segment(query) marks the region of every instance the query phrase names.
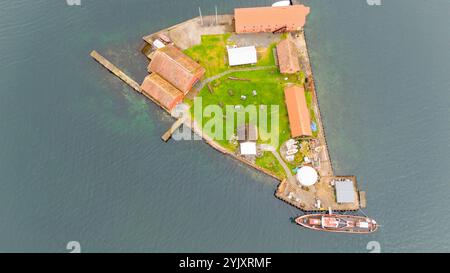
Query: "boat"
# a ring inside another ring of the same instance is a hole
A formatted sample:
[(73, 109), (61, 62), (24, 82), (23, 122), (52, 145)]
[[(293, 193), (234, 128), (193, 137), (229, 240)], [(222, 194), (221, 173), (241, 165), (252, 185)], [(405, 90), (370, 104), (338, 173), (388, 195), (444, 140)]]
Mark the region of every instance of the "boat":
[(272, 7), (279, 7), (290, 6), (291, 4), (290, 0), (286, 0), (288, 1), (281, 1), (275, 2), (273, 5), (272, 3)]
[(307, 228), (320, 231), (347, 233), (366, 234), (375, 232), (378, 228), (376, 221), (370, 218), (366, 217), (351, 215), (325, 214), (308, 214), (296, 218), (295, 222), (300, 225)]

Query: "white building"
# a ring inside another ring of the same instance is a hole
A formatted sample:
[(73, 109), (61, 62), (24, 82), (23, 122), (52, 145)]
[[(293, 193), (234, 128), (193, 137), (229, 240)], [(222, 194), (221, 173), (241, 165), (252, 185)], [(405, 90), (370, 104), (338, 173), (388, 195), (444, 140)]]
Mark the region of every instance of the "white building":
[(250, 64), (256, 64), (257, 62), (257, 54), (255, 46), (249, 46), (247, 47), (230, 47), (226, 50), (228, 51), (229, 66), (236, 66)]
[(256, 144), (255, 142), (243, 142), (241, 143), (240, 144), (240, 151), (241, 155), (254, 156), (256, 156), (257, 153)]

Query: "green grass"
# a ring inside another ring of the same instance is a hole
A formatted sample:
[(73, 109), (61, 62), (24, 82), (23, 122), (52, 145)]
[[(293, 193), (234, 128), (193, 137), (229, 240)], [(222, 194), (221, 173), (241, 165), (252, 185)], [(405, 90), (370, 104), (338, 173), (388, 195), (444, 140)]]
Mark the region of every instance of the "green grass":
[(283, 179), (286, 178), (286, 174), (284, 170), (278, 161), (272, 153), (268, 152), (266, 152), (263, 157), (259, 158), (256, 159), (256, 164), (261, 167), (268, 170), (272, 171), (274, 174)]
[[(266, 105), (268, 114), (268, 132), (272, 132), (271, 115), (270, 111), (272, 105), (277, 105), (279, 109), (279, 138), (276, 144), (276, 148), (290, 138), (290, 131), (288, 115), (284, 99), (284, 88), (287, 83), (296, 83), (302, 85), (305, 80), (305, 76), (302, 72), (292, 75), (281, 75), (275, 63), (274, 51), (276, 42), (265, 48), (258, 48), (258, 63), (254, 65), (240, 66), (240, 68), (259, 66), (273, 66), (273, 68), (256, 71), (241, 71), (228, 74), (210, 83), (214, 93), (210, 92), (207, 84), (197, 96), (202, 98), (203, 109), (209, 105), (215, 105), (220, 107), (224, 115), (220, 118), (227, 121), (226, 105), (255, 106), (259, 115), (261, 111), (260, 105)], [(232, 45), (228, 40), (230, 34), (222, 35), (208, 35), (202, 36), (202, 43), (184, 51), (186, 54), (202, 65), (206, 70), (205, 79), (228, 70), (226, 45)], [(271, 171), (281, 178), (287, 177), (283, 169), (272, 153), (266, 151), (262, 157), (256, 159), (256, 164)], [(234, 123), (224, 122), (224, 128), (217, 128), (222, 138), (218, 139), (210, 134), (221, 146), (233, 152), (237, 149), (237, 144), (229, 141), (226, 137), (226, 131), (236, 133), (237, 117), (234, 113)], [(306, 92), (306, 98), (310, 111), (312, 120), (317, 122), (312, 108), (312, 96), (310, 92)], [(213, 119), (210, 117), (199, 117), (194, 115), (194, 107), (191, 107), (191, 114), (197, 122), (201, 119), (203, 126)], [(250, 120), (250, 117), (246, 116), (246, 122), (251, 122), (259, 126), (260, 136), (267, 137), (262, 130), (258, 120)], [(245, 78), (251, 81), (236, 81), (228, 79), (228, 77)], [(193, 101), (186, 99), (184, 101), (192, 106)], [(257, 90), (257, 95), (253, 97), (252, 90)], [(270, 141), (258, 140), (259, 143), (269, 143)], [(248, 99), (242, 100), (241, 95), (245, 95)], [(287, 164), (292, 169), (296, 164)], [(235, 126), (231, 128), (226, 128), (231, 124)], [(234, 95), (228, 94), (230, 89)], [(318, 136), (316, 131), (313, 136)], [(207, 129), (204, 133), (209, 133)]]
[[(272, 129), (270, 122), (272, 117), (271, 113), (272, 105), (277, 105), (279, 108), (279, 145), (290, 138), (290, 131), (287, 111), (284, 100), (284, 90), (285, 82), (284, 77), (279, 73), (277, 68), (267, 70), (234, 72), (219, 79), (211, 83), (214, 93), (210, 93), (208, 87), (204, 87), (199, 95), (202, 99), (203, 107), (210, 105), (220, 105), (224, 114), (226, 114), (226, 105), (241, 105), (244, 107), (251, 105), (255, 105), (259, 114), (261, 112), (260, 105), (266, 105), (268, 114), (268, 131), (270, 132)], [(235, 81), (227, 79), (229, 76), (249, 79), (252, 81)], [(228, 140), (218, 140), (218, 142), (225, 146), (229, 146)], [(258, 125), (258, 120), (251, 120), (247, 115), (246, 120)], [(203, 117), (203, 124), (205, 124), (212, 118)], [(248, 98), (245, 100), (241, 100), (241, 95), (244, 95)], [(253, 96), (252, 91), (257, 90), (257, 95)], [(235, 116), (234, 125), (237, 125), (237, 118)], [(233, 95), (229, 95), (229, 90), (232, 90)], [(223, 128), (224, 136), (226, 128)]]
[(212, 77), (210, 76), (216, 75), (224, 71), (229, 70), (226, 62), (227, 58), (226, 46), (228, 42), (228, 39), (231, 34), (223, 34), (221, 35), (203, 35), (201, 39), (201, 44), (190, 48), (183, 52), (189, 56), (205, 68), (206, 70), (205, 78)]

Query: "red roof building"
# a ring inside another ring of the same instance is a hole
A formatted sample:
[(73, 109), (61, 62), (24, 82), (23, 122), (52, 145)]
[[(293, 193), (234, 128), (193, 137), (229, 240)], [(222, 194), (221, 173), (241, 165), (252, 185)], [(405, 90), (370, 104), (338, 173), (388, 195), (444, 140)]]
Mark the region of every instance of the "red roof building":
[(289, 32), (301, 30), (305, 26), (307, 16), (310, 12), (310, 8), (303, 5), (290, 5), (292, 6), (274, 7), (236, 8), (235, 10), (235, 29), (236, 33), (247, 33), (270, 32), (281, 30)]
[(152, 73), (145, 78), (141, 86), (142, 92), (145, 96), (158, 103), (162, 107), (170, 112), (178, 103), (182, 102), (184, 95), (175, 87), (157, 74), (156, 73)]
[(278, 44), (276, 48), (280, 73), (285, 74), (291, 74), (296, 73), (300, 71), (300, 66), (298, 52), (296, 47), (294, 43), (289, 39), (285, 39)]
[(205, 69), (182, 52), (182, 51), (171, 45), (168, 45), (156, 51), (148, 67), (148, 71), (158, 74), (167, 81), (178, 89), (185, 95), (189, 92), (194, 84), (202, 78), (205, 72)]
[(285, 100), (288, 112), (291, 132), (291, 137), (308, 137), (312, 136), (311, 121), (310, 115), (305, 96), (304, 88), (299, 86), (293, 85), (285, 88)]

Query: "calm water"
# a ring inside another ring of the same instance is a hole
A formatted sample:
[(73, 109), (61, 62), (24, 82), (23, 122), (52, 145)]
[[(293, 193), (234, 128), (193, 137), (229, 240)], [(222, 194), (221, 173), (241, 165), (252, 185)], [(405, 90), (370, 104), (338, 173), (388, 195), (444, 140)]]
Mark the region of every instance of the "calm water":
[(161, 143), (160, 136), (173, 121), (157, 107), (134, 93), (89, 58), (88, 53), (95, 48), (139, 81), (145, 76), (146, 59), (138, 52), (141, 36), (197, 15), (197, 6), (202, 6), (204, 14), (212, 13), (216, 3), (221, 13), (230, 13), (235, 6), (271, 5), (272, 1), (242, 0), (164, 0), (102, 1), (82, 0), (82, 7), (68, 7), (64, 0), (0, 1), (0, 251), (31, 251), (64, 252), (68, 241), (79, 241), (84, 252), (148, 251), (153, 252), (203, 251), (308, 252), (365, 252), (368, 241), (379, 241), (384, 252), (423, 251), (450, 251), (450, 79), (450, 2), (446, 0), (422, 1), (418, 0), (384, 1), (381, 7), (369, 7), (364, 0), (311, 0), (306, 2), (313, 9), (306, 28), (326, 130), (336, 173), (358, 175), (360, 187), (368, 192), (368, 208), (364, 211), (382, 224), (380, 231), (370, 236), (353, 236), (319, 233), (300, 229), (288, 220), (299, 212), (274, 198), (275, 181), (219, 154), (201, 141)]

